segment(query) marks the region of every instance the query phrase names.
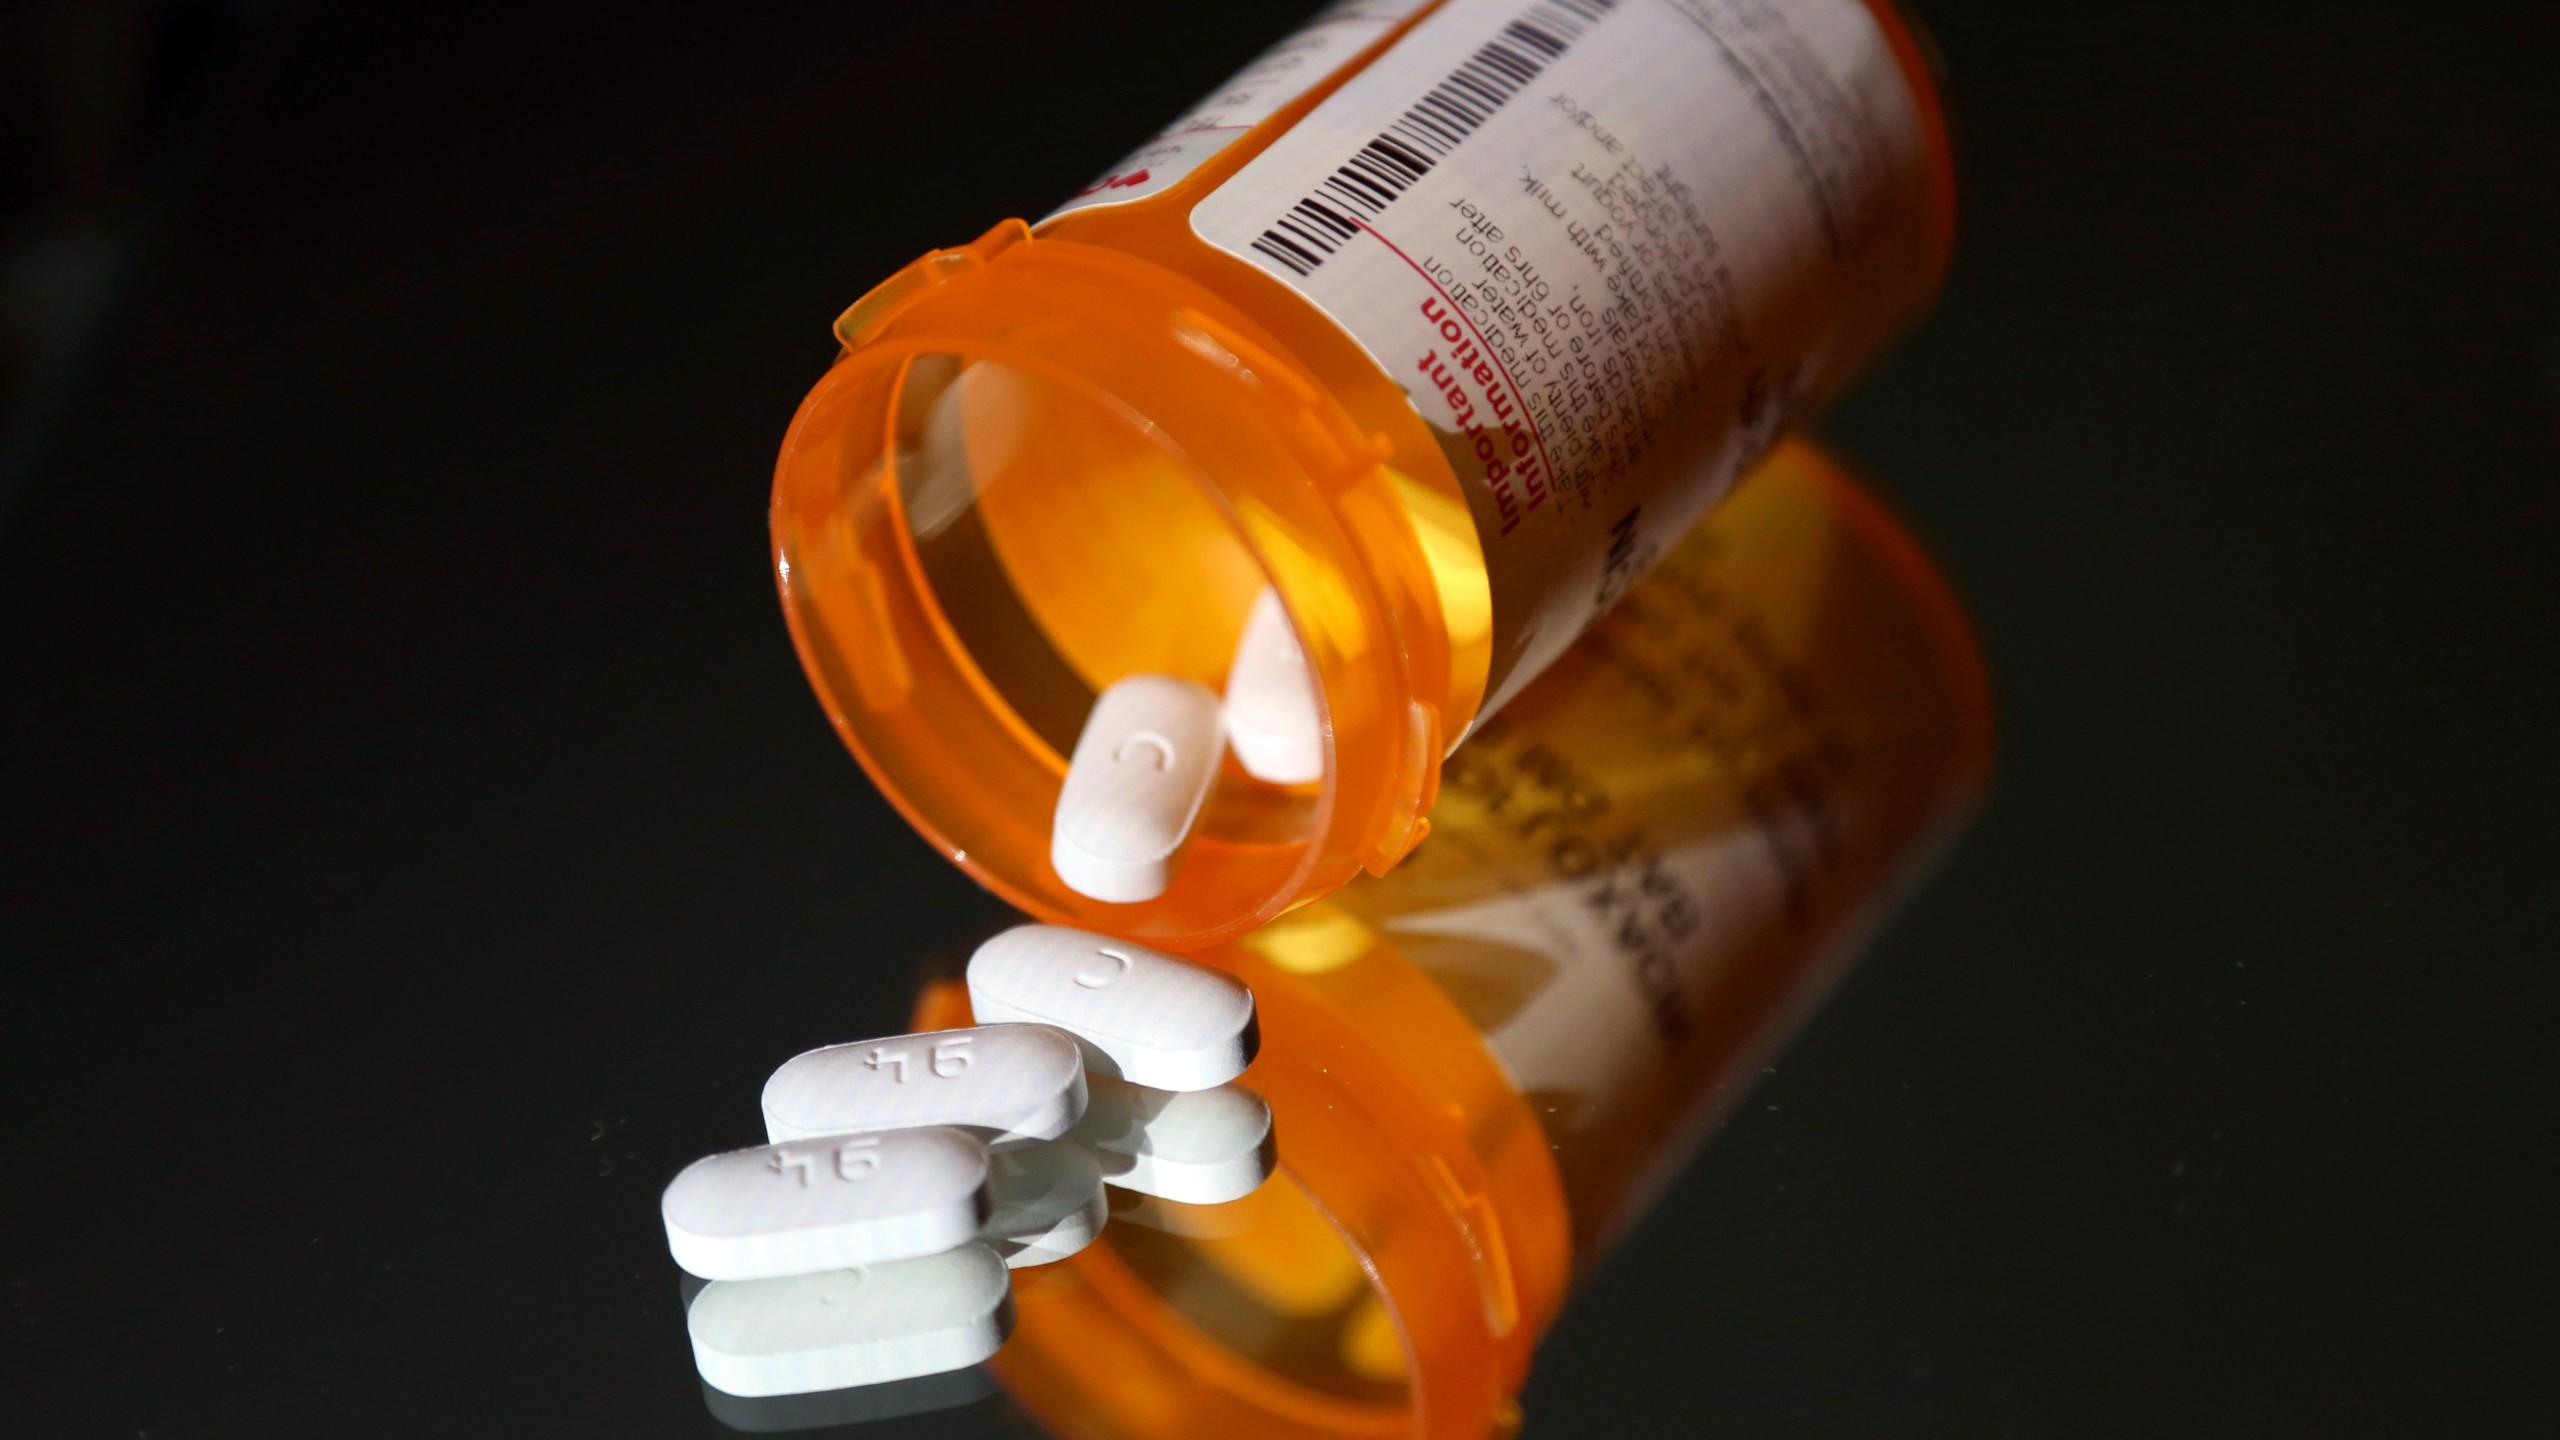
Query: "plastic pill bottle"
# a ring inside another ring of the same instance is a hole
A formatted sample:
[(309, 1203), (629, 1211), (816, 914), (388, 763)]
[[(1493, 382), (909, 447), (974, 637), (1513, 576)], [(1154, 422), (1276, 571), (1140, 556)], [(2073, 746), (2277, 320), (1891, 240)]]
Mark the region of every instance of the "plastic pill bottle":
[[(1953, 188), (1944, 126), (1921, 48), (1886, 0), (1347, 0), (1318, 15), (1056, 213), (917, 260), (838, 319), (842, 353), (801, 407), (782, 448), (770, 518), (782, 599), (806, 671), (847, 744), (917, 828), (995, 892), (1034, 914), (1187, 949), (1235, 936), (1402, 858), (1424, 835), (1450, 750), (1535, 680), (1786, 428), (1843, 386), (1933, 299), (1949, 250)], [(1268, 585), (1287, 608), (1323, 709), (1325, 771), (1307, 785), (1255, 783), (1229, 760), (1165, 894), (1137, 907), (1077, 895), (1049, 867), (1049, 825), (1066, 758), (1099, 689), (1139, 671), (1222, 685), (1247, 612)]]
[[(1566, 1296), (1730, 1107), (1976, 805), (1989, 772), (1992, 723), (1984, 673), (1962, 618), (1927, 562), (1879, 507), (1810, 446), (1788, 441), (1539, 680), (1452, 755), (1434, 833), (1392, 876), (1353, 885), (1204, 957), (1245, 977), (1255, 992), (1264, 1045), (1244, 1081), (1271, 1101), (1280, 1170), (1246, 1200), (1205, 1208), (1115, 1195), (1115, 1215), (1096, 1243), (1060, 1265), (1017, 1272), (1018, 1330), (994, 1362), (1001, 1382), (1054, 1434), (1097, 1440), (1351, 1436), (1480, 1438), (1512, 1431), (1533, 1347)], [(919, 1028), (966, 1023), (966, 989), (942, 982), (922, 993)]]

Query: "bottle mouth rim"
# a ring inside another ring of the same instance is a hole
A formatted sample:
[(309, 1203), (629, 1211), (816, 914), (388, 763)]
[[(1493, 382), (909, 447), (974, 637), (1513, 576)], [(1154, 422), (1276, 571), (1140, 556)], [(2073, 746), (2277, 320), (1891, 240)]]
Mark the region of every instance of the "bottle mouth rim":
[[(983, 885), (1030, 914), (1184, 949), (1238, 936), (1408, 847), (1438, 762), (1436, 731), (1410, 739), (1417, 704), (1398, 618), (1367, 578), (1359, 548), (1331, 510), (1343, 488), (1322, 464), (1376, 470), (1378, 461), (1304, 421), (1322, 399), (1267, 377), (1186, 294), (1132, 296), (1130, 275), (1092, 272), (1149, 266), (1067, 243), (1006, 239), (974, 264), (930, 256), (880, 287), (899, 296), (886, 310), (868, 300), (847, 314), (858, 337), (802, 403), (778, 459), (771, 515), (773, 558), (782, 607), (806, 673), (840, 736), (907, 821)], [(1325, 779), (1292, 801), (1305, 838), (1293, 842), (1276, 827), (1189, 847), (1164, 896), (1132, 905), (1092, 900), (1061, 882), (1049, 861), (1048, 817), (1065, 770), (1056, 737), (1024, 721), (949, 622), (918, 559), (894, 471), (897, 389), (910, 366), (935, 355), (1012, 368), (1125, 418), (1183, 467), (1294, 618), (1327, 714)], [(1129, 362), (1096, 374), (1097, 348)]]

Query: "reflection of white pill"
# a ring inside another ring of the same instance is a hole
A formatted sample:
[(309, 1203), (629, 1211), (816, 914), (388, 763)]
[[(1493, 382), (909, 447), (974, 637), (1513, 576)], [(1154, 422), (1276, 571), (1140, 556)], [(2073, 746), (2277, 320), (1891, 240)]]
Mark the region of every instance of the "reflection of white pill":
[(1027, 924), (1007, 931), (982, 944), (968, 964), (967, 981), (974, 1016), (981, 1021), (1033, 1021), (1062, 1026), (1085, 1043), (1088, 1070), (1163, 1090), (1198, 1090), (1233, 1080), (1251, 1063), (1259, 1043), (1251, 990), (1227, 974), (1141, 947), (1062, 927)]
[(1052, 1139), (1074, 1126), (1087, 1101), (1081, 1051), (1071, 1036), (1050, 1026), (1005, 1024), (862, 1041), (805, 1052), (786, 1063), (767, 1080), (761, 1100), (769, 1136), (773, 1141), (934, 1125), (959, 1126), (993, 1148)]
[(1323, 722), (1312, 677), (1289, 617), (1275, 590), (1265, 587), (1254, 602), (1240, 636), (1225, 686), (1224, 709), (1228, 740), (1242, 766), (1256, 778), (1278, 784), (1306, 784), (1322, 779), (1324, 772)]
[(1222, 746), (1219, 700), (1197, 684), (1161, 675), (1140, 674), (1125, 677), (1101, 692), (1075, 747), (1053, 817), (1052, 862), (1061, 880), (1080, 893), (1105, 902), (1132, 903), (1155, 898), (1165, 890), (1175, 862), (1213, 780)]
[(845, 1135), (762, 1146), (709, 1157), (682, 1170), (662, 1195), (662, 1214), (673, 1258), (686, 1270), (709, 1279), (742, 1280), (813, 1272), (929, 1254), (956, 1246), (974, 1236), (989, 1211), (987, 1155), (981, 1142), (958, 1130), (937, 1127), (866, 1135)]
[(867, 1424), (972, 1405), (996, 1393), (997, 1385), (985, 1364), (866, 1386), (773, 1396), (739, 1397), (705, 1383), (699, 1386), (707, 1410), (728, 1429), (750, 1433), (781, 1433)]
[(1200, 1091), (1173, 1092), (1140, 1087), (1099, 1075), (1090, 1078), (1090, 1106), (1072, 1136), (1099, 1150), (1106, 1184), (1191, 1204), (1216, 1204), (1240, 1198), (1256, 1189), (1277, 1164), (1269, 1105), (1256, 1092), (1234, 1083)]
[(984, 1360), (1000, 1346), (1014, 1324), (1008, 1272), (991, 1248), (973, 1241), (939, 1254), (791, 1277), (712, 1282), (695, 1297), (686, 1319), (702, 1379), (730, 1395), (754, 1396), (800, 1393), (879, 1383), (952, 1370)]
[(1191, 1204), (1167, 1200), (1115, 1185), (1107, 1191), (1110, 1223), (1131, 1224), (1164, 1233), (1196, 1239), (1225, 1239), (1243, 1234), (1253, 1227), (1249, 1207), (1231, 1203)]
[(1100, 1161), (1092, 1148), (1069, 1139), (1008, 1151), (993, 1157), (989, 1185), (993, 1208), (981, 1234), (1011, 1269), (1042, 1265), (1067, 1258), (1097, 1239), (1109, 1217)]

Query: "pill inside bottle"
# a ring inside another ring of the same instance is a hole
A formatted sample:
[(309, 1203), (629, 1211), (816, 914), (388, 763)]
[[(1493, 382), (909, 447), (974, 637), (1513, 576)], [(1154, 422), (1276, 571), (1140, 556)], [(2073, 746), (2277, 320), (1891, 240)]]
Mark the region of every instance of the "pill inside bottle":
[(1319, 702), (1291, 623), (1275, 591), (1265, 588), (1257, 597), (1247, 617), (1230, 669), (1223, 701), (1228, 740), (1239, 764), (1256, 779), (1283, 785), (1313, 784), (1324, 776), (1323, 719)]
[(955, 1128), (923, 1127), (762, 1146), (709, 1157), (682, 1171), (663, 1193), (661, 1209), (673, 1256), (689, 1273), (716, 1280), (761, 1279), (910, 1258), (953, 1248), (976, 1235), (990, 1213), (988, 1156), (979, 1140)]
[(1051, 863), (1060, 880), (1078, 893), (1104, 902), (1131, 903), (1155, 899), (1166, 890), (1216, 775), (1224, 740), (1218, 699), (1196, 684), (1161, 675), (1137, 674), (1116, 682), (1099, 697), (1075, 744), (1053, 814)]

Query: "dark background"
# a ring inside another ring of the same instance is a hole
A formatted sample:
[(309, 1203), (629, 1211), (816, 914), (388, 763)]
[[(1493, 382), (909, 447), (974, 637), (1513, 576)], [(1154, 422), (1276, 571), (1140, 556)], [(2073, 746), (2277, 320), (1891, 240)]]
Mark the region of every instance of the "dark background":
[[(653, 1200), (683, 1160), (756, 1138), (755, 1087), (797, 1048), (896, 1026), (916, 962), (998, 915), (875, 798), (807, 696), (772, 599), (762, 526), (773, 451), (847, 301), (915, 254), (1053, 205), (1294, 21), (1305, 3), (857, 4), (594, 9), (255, 4), (23, 5), (6, 20), (8, 428), (0, 480), (0, 1142), (0, 1430), (28, 1436), (707, 1435)], [(1979, 617), (2002, 698), (2005, 753), (1996, 801), (1943, 874), (1552, 1336), (1526, 1401), (1534, 1435), (2214, 1437), (2557, 1434), (2552, 1044), (2560, 889), (2560, 96), (2549, 5), (2040, 6), (1923, 0), (1952, 66), (1966, 212), (1941, 310), (1827, 425), (1933, 539)], [(1003, 1433), (993, 1406), (937, 1433)]]

